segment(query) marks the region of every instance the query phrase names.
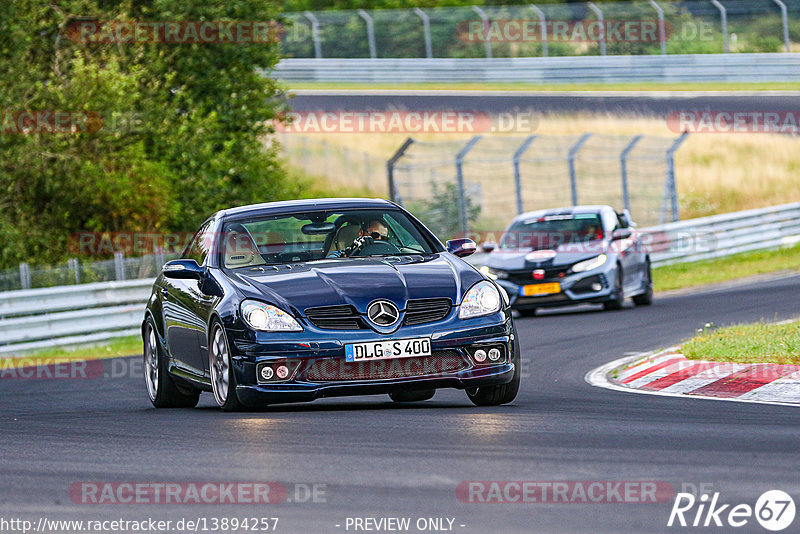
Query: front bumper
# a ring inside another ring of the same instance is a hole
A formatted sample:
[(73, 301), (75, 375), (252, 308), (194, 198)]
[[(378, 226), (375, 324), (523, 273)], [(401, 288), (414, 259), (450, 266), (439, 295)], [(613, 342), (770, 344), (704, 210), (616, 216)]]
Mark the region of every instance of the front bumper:
[[(496, 282), (505, 289), (509, 296), (510, 304), (513, 309), (533, 309), (543, 307), (554, 307), (585, 303), (595, 303), (608, 301), (613, 297), (614, 287), (614, 281), (616, 277), (616, 267), (614, 263), (609, 262), (601, 267), (585, 272), (572, 274), (559, 278), (548, 278), (541, 280), (535, 280), (531, 277), (530, 284), (560, 283), (561, 292), (534, 296), (525, 296), (520, 293), (524, 285), (505, 279), (497, 279)], [(593, 289), (593, 284), (598, 284), (601, 289)]]
[[(233, 370), (236, 374), (237, 393), (242, 403), (252, 406), (276, 403), (312, 401), (324, 397), (377, 394), (443, 388), (461, 389), (504, 384), (512, 380), (519, 357), (515, 350), (514, 333), (509, 310), (491, 316), (444, 324), (404, 327), (389, 336), (366, 330), (333, 332), (310, 328), (305, 332), (292, 335), (282, 335), (280, 342), (259, 333), (252, 340), (252, 332), (230, 332)], [(409, 358), (378, 360), (364, 364), (345, 363), (344, 344), (430, 336), (432, 356), (424, 362)], [(503, 357), (497, 362), (476, 362), (471, 354), (478, 345), (503, 347)], [(290, 375), (283, 381), (267, 381), (259, 378), (259, 371), (263, 365), (283, 365), (290, 369)]]

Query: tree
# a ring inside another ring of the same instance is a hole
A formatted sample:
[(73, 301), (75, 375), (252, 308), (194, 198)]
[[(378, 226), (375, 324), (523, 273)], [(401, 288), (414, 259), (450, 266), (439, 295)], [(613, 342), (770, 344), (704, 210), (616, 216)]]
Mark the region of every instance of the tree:
[[(6, 75), (0, 101), (5, 128), (0, 131), (0, 243), (0, 267), (23, 262), (61, 261), (65, 256), (68, 236), (76, 231), (127, 232), (191, 231), (214, 210), (233, 205), (284, 198), (298, 193), (298, 186), (288, 180), (273, 149), (264, 146), (264, 136), (271, 133), (266, 123), (280, 112), (282, 93), (276, 82), (255, 69), (271, 70), (279, 58), (278, 42), (95, 42), (75, 36), (74, 27), (79, 21), (113, 22), (152, 21), (269, 21), (279, 19), (277, 5), (263, 0), (231, 0), (219, 5), (168, 0), (129, 0), (116, 4), (99, 0), (67, 0), (57, 4), (20, 0), (4, 2), (0, 11), (0, 67)], [(66, 112), (87, 120), (84, 129), (52, 134), (36, 128), (28, 135), (11, 131), (16, 117), (21, 113)]]

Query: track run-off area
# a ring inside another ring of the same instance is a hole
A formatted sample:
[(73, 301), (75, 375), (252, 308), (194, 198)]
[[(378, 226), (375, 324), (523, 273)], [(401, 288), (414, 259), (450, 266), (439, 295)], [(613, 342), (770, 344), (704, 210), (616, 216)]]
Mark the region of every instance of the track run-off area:
[[(549, 311), (517, 320), (523, 355), (523, 379), (519, 396), (513, 404), (494, 408), (474, 408), (462, 391), (440, 390), (431, 401), (401, 405), (391, 403), (387, 396), (326, 399), (309, 404), (273, 406), (261, 412), (221, 413), (208, 393), (196, 409), (154, 410), (148, 402), (138, 357), (105, 362), (112, 371), (99, 379), (4, 380), (0, 424), (6, 431), (0, 447), (4, 467), (0, 495), (0, 517), (39, 520), (149, 519), (278, 518), (277, 533), (326, 533), (367, 531), (365, 518), (410, 518), (409, 532), (417, 532), (417, 519), (426, 531), (445, 530), (467, 533), (632, 532), (692, 531), (692, 527), (666, 527), (676, 491), (703, 487), (720, 493), (720, 502), (753, 504), (762, 493), (773, 488), (800, 495), (797, 463), (800, 458), (800, 410), (794, 407), (640, 395), (594, 387), (583, 380), (587, 372), (622, 356), (673, 346), (707, 323), (725, 325), (739, 322), (788, 320), (798, 314), (800, 274), (773, 279), (658, 296), (652, 306), (605, 312), (591, 307)], [(192, 482), (273, 482), (288, 492), (282, 502), (267, 504), (134, 504), (118, 502), (93, 505), (83, 492), (89, 484), (122, 483), (156, 484)], [(465, 498), (464, 483), (471, 481), (534, 481), (551, 488), (557, 482), (653, 482), (659, 490), (658, 502), (569, 502), (483, 503)], [(765, 532), (753, 519), (738, 532)]]

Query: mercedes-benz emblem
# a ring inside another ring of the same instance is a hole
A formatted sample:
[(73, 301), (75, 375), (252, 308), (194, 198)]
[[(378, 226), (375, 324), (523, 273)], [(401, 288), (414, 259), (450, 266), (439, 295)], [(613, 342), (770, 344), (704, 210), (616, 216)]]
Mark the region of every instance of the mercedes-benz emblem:
[(370, 304), (367, 310), (367, 315), (372, 322), (379, 326), (390, 326), (396, 323), (400, 316), (398, 308), (391, 302), (384, 300), (379, 300)]

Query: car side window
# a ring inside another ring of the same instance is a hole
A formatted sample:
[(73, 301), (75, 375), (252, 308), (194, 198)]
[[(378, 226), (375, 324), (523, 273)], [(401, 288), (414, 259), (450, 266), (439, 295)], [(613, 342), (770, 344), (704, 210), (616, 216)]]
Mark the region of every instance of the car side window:
[(204, 264), (213, 246), (213, 238), (210, 233), (212, 221), (207, 221), (196, 233), (183, 255), (182, 259), (193, 259), (201, 266)]

